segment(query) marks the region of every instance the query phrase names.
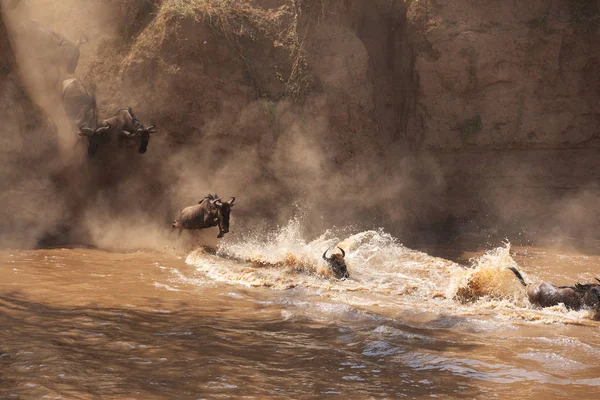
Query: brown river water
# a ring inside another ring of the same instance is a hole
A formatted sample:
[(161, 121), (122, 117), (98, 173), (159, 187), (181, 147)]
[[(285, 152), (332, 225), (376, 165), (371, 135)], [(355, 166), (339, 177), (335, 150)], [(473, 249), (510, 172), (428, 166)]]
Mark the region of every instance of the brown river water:
[[(591, 320), (591, 311), (568, 311), (561, 306), (543, 310), (528, 306), (524, 290), (506, 266), (518, 266), (527, 281), (551, 280), (562, 284), (590, 280), (598, 271), (600, 256), (535, 247), (511, 247), (507, 244), (470, 254), (456, 249), (429, 249), (436, 254), (447, 254), (454, 259), (472, 259), (468, 267), (407, 248), (382, 231), (370, 231), (339, 236), (329, 231), (312, 241), (303, 241), (297, 221), (266, 238), (227, 236), (216, 250), (112, 252), (87, 248), (0, 251), (0, 399), (186, 399), (221, 398), (496, 398), (593, 399), (600, 395), (600, 323)], [(340, 283), (330, 278), (320, 257), (324, 248), (340, 243), (346, 250), (351, 279)], [(478, 299), (464, 303), (455, 300), (455, 295), (466, 290)]]

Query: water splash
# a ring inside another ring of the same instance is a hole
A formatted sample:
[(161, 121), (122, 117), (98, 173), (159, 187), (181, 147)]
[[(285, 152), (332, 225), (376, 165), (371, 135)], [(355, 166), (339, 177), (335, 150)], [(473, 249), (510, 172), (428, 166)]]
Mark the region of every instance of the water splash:
[(523, 287), (509, 267), (519, 268), (518, 265), (510, 254), (510, 243), (507, 242), (504, 247), (497, 248), (487, 252), (482, 256), (476, 259), (471, 260), (473, 265), (471, 269), (466, 270), (461, 274), (456, 274), (452, 283), (451, 288), (455, 298), (463, 303), (475, 301), (484, 298), (488, 300), (509, 300), (518, 305), (523, 306), (527, 305), (527, 299)]
[[(480, 257), (471, 260), (471, 266), (467, 267), (405, 247), (398, 240), (382, 230), (372, 230), (354, 233), (331, 229), (312, 240), (306, 240), (302, 218), (296, 218), (287, 225), (266, 235), (247, 234), (237, 241), (223, 241), (216, 253), (199, 248), (188, 255), (186, 262), (195, 268), (195, 279), (206, 278), (213, 281), (256, 287), (266, 287), (281, 290), (301, 287), (320, 298), (334, 303), (350, 305), (389, 314), (400, 310), (412, 313), (446, 313), (462, 315), (493, 315), (496, 326), (501, 326), (508, 320), (522, 320), (535, 322), (578, 321), (585, 317), (585, 312), (574, 313), (565, 309), (536, 310), (528, 302), (525, 289), (508, 267), (520, 268), (527, 281), (534, 281), (535, 277), (526, 275), (512, 257), (510, 243), (489, 251)], [(340, 246), (345, 250), (350, 279), (343, 281), (336, 280), (321, 257), (324, 250)]]
[[(363, 292), (402, 295), (418, 294), (427, 297), (429, 293), (440, 294), (443, 288), (439, 283), (446, 280), (461, 267), (454, 263), (406, 248), (394, 238), (382, 230), (372, 230), (351, 234), (343, 238), (330, 229), (312, 241), (304, 240), (302, 221), (295, 218), (287, 225), (265, 237), (261, 235), (248, 235), (238, 242), (224, 242), (214, 256), (202, 248), (192, 252), (186, 261), (211, 278), (220, 281), (240, 283), (252, 286), (265, 286), (280, 289), (286, 289), (299, 286), (346, 292)], [(352, 278), (344, 282), (334, 279), (322, 257), (323, 251), (338, 246), (346, 251), (346, 261)]]

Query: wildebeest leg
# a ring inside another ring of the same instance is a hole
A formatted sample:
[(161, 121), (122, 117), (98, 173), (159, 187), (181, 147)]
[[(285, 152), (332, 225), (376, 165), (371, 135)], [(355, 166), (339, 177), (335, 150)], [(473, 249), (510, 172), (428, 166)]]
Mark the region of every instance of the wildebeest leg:
[(178, 238), (182, 238), (181, 237), (183, 231), (183, 228), (179, 228), (178, 237)]

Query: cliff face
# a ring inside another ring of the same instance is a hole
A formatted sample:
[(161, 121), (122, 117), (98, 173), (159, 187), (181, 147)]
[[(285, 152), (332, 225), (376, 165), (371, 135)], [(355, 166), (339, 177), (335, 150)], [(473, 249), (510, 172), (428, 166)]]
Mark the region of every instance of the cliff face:
[[(107, 117), (118, 108), (131, 105), (142, 120), (158, 124), (162, 133), (151, 141), (147, 155), (128, 161), (140, 180), (153, 185), (136, 183), (136, 193), (148, 201), (139, 201), (140, 212), (150, 205), (166, 217), (207, 191), (236, 195), (255, 207), (240, 214), (240, 220), (282, 222), (298, 211), (290, 205), (299, 200), (321, 217), (311, 220), (317, 230), (340, 222), (382, 226), (406, 239), (419, 230), (456, 234), (456, 228), (480, 232), (481, 227), (494, 227), (503, 232), (532, 231), (541, 236), (566, 235), (597, 239), (600, 168), (600, 65), (598, 61), (598, 2), (590, 0), (556, 0), (517, 2), (449, 0), (377, 1), (317, 0), (180, 1), (112, 0), (104, 6), (92, 1), (69, 9), (73, 24), (64, 25), (64, 10), (50, 0), (29, 0), (34, 17), (73, 37), (86, 28), (92, 35), (91, 46), (83, 50), (80, 77), (97, 84), (101, 117)], [(153, 197), (158, 186), (164, 201)]]
[(445, 173), (449, 209), (460, 215), (478, 219), (483, 216), (505, 224), (521, 225), (527, 230), (537, 230), (540, 234), (593, 237), (600, 215), (596, 206), (600, 197), (600, 54), (597, 50), (600, 20), (600, 3), (586, 0), (509, 2), (421, 0), (412, 2), (407, 15), (412, 44), (416, 54), (415, 69), (418, 84), (415, 112), (410, 123), (410, 129), (424, 148), (433, 152)]
[[(406, 4), (402, 1), (353, 2), (301, 1), (189, 2), (187, 8), (176, 2), (165, 1), (157, 5), (156, 16), (130, 44), (127, 53), (116, 63), (99, 62), (91, 68), (93, 80), (104, 83), (99, 92), (120, 94), (99, 97), (102, 108), (113, 109), (125, 100), (146, 117), (150, 115), (166, 130), (164, 138), (170, 150), (167, 180), (173, 183), (173, 197), (183, 203), (194, 187), (223, 187), (219, 192), (244, 188), (244, 196), (263, 205), (253, 211), (271, 220), (285, 221), (298, 210), (285, 205), (300, 199), (322, 210), (330, 224), (333, 220), (354, 221), (359, 214), (359, 219), (391, 216), (395, 222), (420, 219), (429, 209), (406, 213), (406, 204), (419, 201), (409, 188), (417, 184), (412, 175), (420, 169), (406, 163), (402, 169), (396, 168), (410, 149), (404, 145), (405, 131), (412, 105), (407, 94), (413, 88), (412, 63), (405, 28)], [(107, 46), (105, 54), (113, 56), (112, 48)], [(384, 203), (393, 197), (397, 204)]]
[[(596, 50), (600, 12), (597, 1), (539, 1), (499, 3), (495, 1), (462, 2), (444, 1), (416, 1), (412, 3), (408, 16), (418, 54), (415, 68), (418, 74), (418, 105), (415, 117), (421, 122), (421, 132), (425, 132), (424, 145), (429, 147), (458, 148), (470, 146), (512, 147), (516, 146), (539, 147), (583, 143), (598, 136), (598, 124), (600, 120), (600, 55)], [(585, 13), (586, 20), (578, 21), (578, 12)], [(580, 3), (586, 6), (579, 11), (575, 8)]]

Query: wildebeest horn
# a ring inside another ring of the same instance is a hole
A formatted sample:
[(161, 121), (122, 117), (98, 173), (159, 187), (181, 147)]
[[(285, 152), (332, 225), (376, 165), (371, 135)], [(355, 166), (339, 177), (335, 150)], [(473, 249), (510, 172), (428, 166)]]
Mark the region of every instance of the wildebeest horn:
[(328, 247), (323, 254), (322, 258), (326, 261), (330, 261), (329, 260), (326, 256), (326, 254), (329, 249)]
[(345, 256), (345, 252), (342, 248), (338, 246), (338, 248), (342, 253), (342, 258), (346, 257)]
[(231, 207), (234, 203), (236, 199), (235, 197), (231, 197), (231, 201), (230, 199), (229, 203)]
[(77, 45), (78, 46), (82, 46), (80, 45), (84, 44), (88, 43), (89, 40), (87, 36), (83, 33), (81, 33), (81, 38), (78, 40)]
[(110, 126), (104, 126), (100, 128), (99, 128), (94, 132), (97, 134), (102, 134), (110, 129)]
[(138, 135), (138, 132), (131, 132), (124, 130), (123, 129), (121, 134), (127, 138), (129, 138), (134, 137)]
[(598, 277), (594, 278), (599, 282), (600, 282), (600, 278), (596, 278)]

